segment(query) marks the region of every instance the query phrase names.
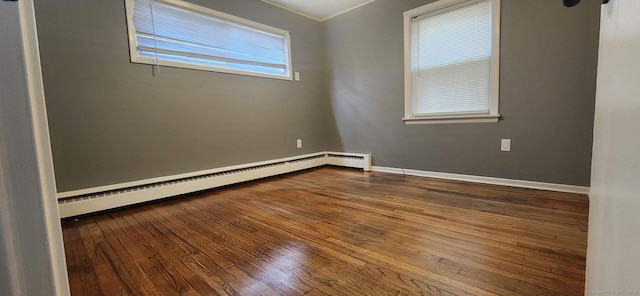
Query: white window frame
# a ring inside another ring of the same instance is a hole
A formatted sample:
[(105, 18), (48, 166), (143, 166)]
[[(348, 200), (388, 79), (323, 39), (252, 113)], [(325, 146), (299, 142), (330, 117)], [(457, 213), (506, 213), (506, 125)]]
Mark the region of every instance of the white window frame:
[(460, 123), (471, 123), (496, 122), (500, 119), (499, 108), (499, 83), (500, 37), (500, 22), (501, 0), (492, 0), (492, 39), (490, 65), (490, 75), (489, 114), (474, 114), (438, 115), (424, 116), (414, 115), (412, 103), (412, 84), (411, 61), (411, 32), (412, 18), (431, 13), (438, 13), (458, 9), (481, 1), (483, 0), (441, 0), (404, 12), (404, 65), (405, 115), (403, 119), (406, 124)]
[(281, 75), (226, 68), (207, 65), (150, 58), (139, 55), (137, 49), (136, 34), (133, 19), (133, 0), (125, 0), (125, 1), (130, 53), (130, 59), (132, 63), (136, 63), (154, 65), (209, 71), (243, 75), (286, 80), (292, 80), (291, 46), (290, 35), (288, 31), (277, 28), (221, 12), (215, 10), (179, 0), (152, 0), (150, 1), (169, 5), (215, 18), (224, 20), (255, 29), (256, 30), (284, 37), (286, 66), (285, 75)]

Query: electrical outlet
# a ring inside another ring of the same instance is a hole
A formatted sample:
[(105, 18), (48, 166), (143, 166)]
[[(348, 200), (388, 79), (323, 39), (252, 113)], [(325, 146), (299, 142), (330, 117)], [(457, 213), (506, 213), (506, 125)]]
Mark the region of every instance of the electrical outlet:
[(302, 139), (297, 139), (296, 144), (297, 148), (302, 148)]
[(294, 72), (294, 77), (295, 81), (300, 81), (300, 72)]
[(501, 139), (501, 151), (505, 152), (509, 152), (511, 149), (511, 139)]

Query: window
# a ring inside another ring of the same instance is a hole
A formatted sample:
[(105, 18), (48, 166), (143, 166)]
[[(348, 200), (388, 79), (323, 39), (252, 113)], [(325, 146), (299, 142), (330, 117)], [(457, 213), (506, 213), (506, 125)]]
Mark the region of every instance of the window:
[(126, 5), (131, 62), (149, 64), (256, 76), (291, 80), (290, 53), (290, 37), (289, 32), (178, 0), (126, 0)]
[(497, 122), (499, 118), (498, 110), (499, 74), (499, 34), (500, 0), (441, 0), (406, 12), (404, 16), (405, 46), (405, 123), (493, 122)]

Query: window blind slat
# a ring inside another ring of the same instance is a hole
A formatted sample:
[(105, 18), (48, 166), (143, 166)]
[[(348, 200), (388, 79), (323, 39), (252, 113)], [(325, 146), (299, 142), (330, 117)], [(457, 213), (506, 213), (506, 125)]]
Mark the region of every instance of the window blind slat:
[(412, 92), (412, 110), (415, 116), (466, 113), (489, 113), (490, 89), (490, 66), (492, 33), (491, 12), (491, 1), (487, 0), (445, 12), (414, 19), (411, 25), (411, 58)]
[(189, 10), (166, 3), (146, 0), (133, 0), (133, 23), (135, 27), (135, 33), (136, 47), (139, 55), (154, 58), (157, 51), (159, 60), (175, 61), (235, 69), (262, 72), (284, 76), (288, 75), (288, 53), (286, 36), (260, 30), (227, 20)]

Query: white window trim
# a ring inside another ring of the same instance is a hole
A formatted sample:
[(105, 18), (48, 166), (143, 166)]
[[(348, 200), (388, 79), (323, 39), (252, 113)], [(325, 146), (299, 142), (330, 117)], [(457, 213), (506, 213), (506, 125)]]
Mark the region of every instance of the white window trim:
[(492, 0), (492, 48), (490, 64), (490, 91), (489, 114), (471, 114), (467, 115), (461, 114), (442, 115), (432, 116), (414, 116), (412, 109), (411, 52), (411, 26), (412, 18), (432, 12), (449, 8), (467, 2), (474, 3), (482, 0), (441, 0), (404, 12), (404, 90), (405, 115), (403, 119), (406, 124), (423, 124), (446, 123), (475, 123), (498, 122), (500, 117), (499, 110), (499, 80), (500, 76), (499, 72), (500, 54), (500, 30), (501, 0)]
[(262, 31), (285, 37), (285, 55), (287, 68), (286, 75), (275, 75), (256, 72), (224, 68), (223, 67), (207, 66), (173, 61), (159, 60), (156, 63), (156, 59), (139, 56), (137, 52), (137, 45), (135, 37), (135, 27), (133, 21), (133, 0), (126, 0), (126, 14), (129, 40), (130, 58), (132, 63), (166, 66), (171, 67), (217, 72), (259, 77), (287, 80), (292, 81), (292, 76), (291, 47), (290, 34), (288, 31), (277, 28), (221, 12), (215, 10), (179, 0), (152, 0), (155, 2), (164, 3), (202, 14), (233, 22)]

